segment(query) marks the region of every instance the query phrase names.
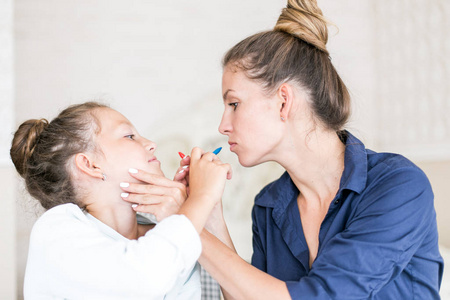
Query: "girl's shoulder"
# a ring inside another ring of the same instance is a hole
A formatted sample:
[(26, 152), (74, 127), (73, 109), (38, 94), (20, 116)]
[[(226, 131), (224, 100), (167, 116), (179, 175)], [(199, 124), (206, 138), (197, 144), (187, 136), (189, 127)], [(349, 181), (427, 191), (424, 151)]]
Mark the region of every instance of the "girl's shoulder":
[(31, 234), (31, 238), (43, 239), (46, 237), (55, 237), (59, 235), (58, 233), (65, 234), (69, 233), (71, 231), (76, 231), (81, 226), (85, 227), (88, 223), (88, 219), (82, 210), (77, 205), (70, 203), (69, 203), (56, 206), (44, 212), (38, 219), (33, 226)]

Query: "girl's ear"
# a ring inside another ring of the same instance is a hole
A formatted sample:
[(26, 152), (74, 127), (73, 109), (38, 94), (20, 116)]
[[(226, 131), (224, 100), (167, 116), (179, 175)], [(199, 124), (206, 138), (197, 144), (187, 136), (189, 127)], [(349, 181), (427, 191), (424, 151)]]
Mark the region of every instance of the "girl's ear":
[(90, 156), (84, 153), (77, 153), (75, 157), (75, 164), (78, 170), (85, 174), (94, 178), (104, 179), (103, 178), (103, 174), (101, 168), (97, 167)]
[(288, 120), (289, 113), (292, 107), (293, 100), (294, 96), (294, 91), (291, 85), (287, 83), (283, 83), (279, 88), (277, 92), (278, 97), (280, 100), (280, 117), (282, 121), (284, 121)]

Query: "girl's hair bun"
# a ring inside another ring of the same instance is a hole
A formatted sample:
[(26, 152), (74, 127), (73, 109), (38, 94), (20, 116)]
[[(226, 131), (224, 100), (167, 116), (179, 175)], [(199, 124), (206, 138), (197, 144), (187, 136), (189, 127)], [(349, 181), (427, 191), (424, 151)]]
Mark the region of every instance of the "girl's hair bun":
[(288, 33), (304, 41), (305, 42), (314, 46), (318, 49), (328, 54), (328, 50), (326, 48), (326, 44), (328, 40), (328, 31), (327, 26), (329, 23), (324, 17), (321, 10), (317, 5), (316, 0), (288, 0), (287, 7), (283, 9), (281, 14), (274, 28), (274, 31), (280, 31)]
[(33, 119), (25, 121), (21, 124), (16, 132), (15, 132), (10, 151), (10, 155), (13, 162), (19, 174), (24, 177), (26, 170), (26, 165), (28, 160), (32, 155), (40, 136), (45, 129), (49, 126), (49, 122), (45, 119)]

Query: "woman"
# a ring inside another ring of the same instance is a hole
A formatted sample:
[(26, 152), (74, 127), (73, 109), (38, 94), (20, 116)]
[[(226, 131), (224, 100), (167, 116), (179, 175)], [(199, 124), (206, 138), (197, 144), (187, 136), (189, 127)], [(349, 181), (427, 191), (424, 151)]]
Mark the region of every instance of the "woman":
[[(222, 164), (213, 153), (204, 154), (198, 147), (191, 152), (190, 174), (195, 175), (190, 181), (190, 196), (186, 199), (186, 188), (182, 183), (169, 180), (164, 177), (160, 168), (160, 164), (155, 155), (156, 144), (140, 136), (130, 122), (120, 113), (103, 105), (90, 102), (66, 108), (49, 124), (45, 119), (25, 121), (15, 133), (11, 149), (11, 156), (17, 170), (25, 180), (27, 189), (47, 210), (34, 225), (32, 231), (24, 285), (25, 299), (200, 299), (200, 285), (198, 269), (195, 265), (201, 251), (199, 235), (211, 210), (220, 199), (230, 167), (226, 164)], [(153, 184), (152, 189), (146, 191), (152, 198), (153, 203), (146, 203), (147, 210), (155, 214), (159, 223), (155, 225), (138, 225), (136, 214), (137, 204), (123, 190), (144, 180)], [(185, 174), (179, 173), (177, 180), (182, 180)]]
[[(200, 262), (210, 274), (219, 281), (228, 298), (245, 299), (439, 299), (439, 287), (443, 269), (443, 262), (438, 249), (438, 237), (432, 190), (424, 173), (412, 163), (400, 155), (376, 152), (366, 149), (359, 140), (344, 128), (350, 112), (350, 99), (346, 88), (333, 66), (327, 50), (327, 24), (315, 0), (289, 0), (273, 31), (256, 34), (245, 39), (228, 51), (223, 60), (224, 71), (222, 85), (225, 108), (219, 131), (228, 137), (231, 151), (236, 153), (242, 166), (250, 167), (269, 161), (275, 161), (287, 170), (281, 178), (266, 186), (256, 197), (252, 213), (253, 223), (253, 252), (251, 266), (236, 256), (222, 220), (211, 227), (219, 239), (206, 232), (202, 233), (203, 251)], [(228, 244), (228, 249), (220, 240)]]

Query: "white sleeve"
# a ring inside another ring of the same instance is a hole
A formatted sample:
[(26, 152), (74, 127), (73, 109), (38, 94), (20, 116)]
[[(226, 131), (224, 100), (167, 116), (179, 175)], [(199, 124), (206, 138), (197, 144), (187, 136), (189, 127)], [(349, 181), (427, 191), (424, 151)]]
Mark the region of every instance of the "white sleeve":
[(184, 215), (174, 215), (165, 219), (139, 239), (119, 241), (110, 238), (101, 233), (95, 226), (91, 226), (75, 218), (52, 216), (48, 218), (42, 218), (34, 226), (30, 240), (30, 245), (25, 282), (25, 296), (29, 295), (28, 299), (32, 299), (33, 291), (42, 291), (44, 285), (54, 294), (72, 298), (99, 299), (133, 298), (160, 299), (172, 288), (179, 277), (188, 277), (201, 253), (201, 244), (199, 236), (192, 224)]

